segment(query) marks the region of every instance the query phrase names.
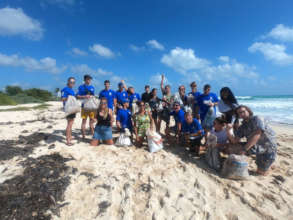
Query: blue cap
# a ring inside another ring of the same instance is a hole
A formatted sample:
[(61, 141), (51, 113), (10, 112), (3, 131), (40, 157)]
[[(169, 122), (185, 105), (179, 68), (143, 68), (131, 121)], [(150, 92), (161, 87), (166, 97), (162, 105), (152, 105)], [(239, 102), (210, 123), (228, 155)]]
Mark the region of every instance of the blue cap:
[(123, 101), (123, 105), (125, 103), (129, 103), (129, 100), (127, 99), (123, 99), (122, 103)]
[(121, 81), (118, 85), (119, 87), (123, 86), (123, 83)]

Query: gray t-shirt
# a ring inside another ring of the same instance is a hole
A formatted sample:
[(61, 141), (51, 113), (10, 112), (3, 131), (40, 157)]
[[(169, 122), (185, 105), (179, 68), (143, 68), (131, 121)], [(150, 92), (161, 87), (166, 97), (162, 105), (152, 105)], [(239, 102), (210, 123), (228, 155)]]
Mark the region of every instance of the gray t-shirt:
[(260, 129), (263, 132), (261, 136), (256, 145), (258, 154), (259, 153), (268, 153), (275, 152), (277, 148), (277, 146), (275, 138), (275, 132), (265, 123), (257, 116), (253, 116), (247, 121), (243, 121), (242, 125), (235, 131), (235, 136), (239, 138), (241, 138), (246, 137), (248, 141), (253, 135), (254, 135), (256, 131)]

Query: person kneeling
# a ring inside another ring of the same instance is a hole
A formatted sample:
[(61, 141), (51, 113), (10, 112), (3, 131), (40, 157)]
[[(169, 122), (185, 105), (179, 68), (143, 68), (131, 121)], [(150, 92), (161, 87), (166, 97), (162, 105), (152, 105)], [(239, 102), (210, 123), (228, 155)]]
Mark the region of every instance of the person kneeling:
[(131, 141), (132, 139), (132, 132), (133, 128), (132, 115), (131, 111), (127, 108), (129, 108), (129, 100), (125, 99), (123, 101), (123, 108), (119, 109), (117, 113), (116, 122), (118, 130), (119, 128), (120, 133), (124, 133), (126, 128), (131, 132)]
[(113, 119), (112, 110), (108, 108), (107, 101), (107, 99), (103, 97), (101, 100), (99, 108), (97, 111), (97, 117), (96, 115), (97, 120), (97, 124), (96, 124), (94, 132), (93, 139), (91, 142), (91, 145), (94, 146), (98, 146), (100, 142), (98, 141), (104, 141), (105, 143), (106, 144), (111, 145), (113, 144), (112, 135), (112, 125)]
[(197, 157), (198, 156), (199, 156), (201, 142), (202, 136), (203, 138), (204, 133), (203, 129), (201, 125), (197, 119), (192, 117), (192, 113), (190, 112), (186, 112), (184, 118), (185, 116), (185, 118), (182, 124), (182, 132), (185, 138), (185, 142), (190, 144), (190, 151), (195, 153)]

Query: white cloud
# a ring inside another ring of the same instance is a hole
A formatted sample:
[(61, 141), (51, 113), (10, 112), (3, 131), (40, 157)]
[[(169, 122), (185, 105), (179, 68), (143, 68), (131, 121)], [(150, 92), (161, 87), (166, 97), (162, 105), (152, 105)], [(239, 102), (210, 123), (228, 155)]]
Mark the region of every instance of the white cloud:
[(261, 52), (267, 60), (271, 61), (276, 64), (281, 65), (288, 65), (293, 64), (293, 55), (287, 54), (286, 52), (286, 48), (284, 45), (278, 44), (266, 43), (260, 42), (256, 42), (248, 48), (249, 52), (253, 52), (251, 53), (257, 52)]
[(218, 59), (223, 62), (229, 62), (230, 59), (229, 56), (220, 56)]
[(271, 32), (264, 37), (270, 37), (278, 40), (285, 41), (293, 41), (293, 27), (288, 27), (282, 24), (279, 24), (270, 31)]
[(141, 46), (143, 47), (141, 47), (131, 44), (129, 47), (130, 49), (136, 52), (144, 51), (145, 49), (145, 47)]
[(150, 40), (145, 43), (151, 48), (154, 49), (161, 50), (161, 51), (165, 49), (163, 45), (157, 41), (155, 40)]
[[(156, 74), (151, 76), (149, 82), (151, 86), (151, 87), (156, 88), (160, 88), (161, 80), (161, 75), (163, 74), (158, 73)], [(164, 81), (164, 85), (169, 85), (167, 84), (171, 85), (171, 83), (165, 75)]]
[(9, 36), (20, 35), (32, 40), (39, 40), (42, 38), (44, 30), (41, 26), (40, 22), (32, 18), (25, 14), (21, 8), (13, 8), (8, 7), (0, 9), (0, 35), (5, 36)]
[(71, 71), (75, 74), (79, 74), (83, 75), (88, 74), (96, 76), (105, 76), (112, 75), (113, 73), (109, 71), (107, 71), (101, 68), (99, 68), (96, 70), (91, 68), (86, 64), (81, 64), (79, 65), (73, 66), (71, 67)]
[(28, 71), (38, 71), (51, 73), (56, 74), (61, 73), (65, 71), (67, 67), (65, 66), (59, 67), (58, 68), (56, 64), (56, 60), (50, 57), (46, 57), (42, 59), (38, 60), (35, 59), (31, 57), (24, 57), (22, 58), (15, 54), (13, 55), (7, 55), (0, 53), (0, 66), (25, 67), (23, 68)]
[(161, 60), (162, 63), (166, 65), (183, 74), (191, 70), (201, 69), (207, 66), (210, 63), (205, 59), (204, 59), (197, 57), (192, 49), (183, 49), (179, 47), (175, 47), (177, 48), (171, 50), (169, 54), (164, 54)]
[(72, 48), (71, 52), (70, 50), (71, 54), (79, 56), (86, 56), (89, 54), (87, 52), (82, 50), (78, 48)]
[(95, 53), (100, 56), (107, 58), (111, 58), (115, 57), (114, 51), (113, 53), (109, 48), (102, 46), (104, 45), (99, 44), (95, 44), (91, 46), (90, 45), (89, 50), (94, 53)]

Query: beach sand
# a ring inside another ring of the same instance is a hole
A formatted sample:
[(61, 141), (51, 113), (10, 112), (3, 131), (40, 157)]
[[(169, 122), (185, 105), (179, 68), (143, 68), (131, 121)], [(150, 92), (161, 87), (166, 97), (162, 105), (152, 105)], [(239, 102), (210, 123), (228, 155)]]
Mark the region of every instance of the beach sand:
[[(208, 168), (203, 158), (193, 157), (181, 146), (165, 144), (165, 148), (157, 153), (150, 154), (146, 148), (105, 146), (92, 147), (80, 139), (80, 127), (81, 121), (79, 113), (74, 123), (73, 134), (75, 138), (73, 146), (68, 147), (65, 143), (64, 131), (66, 126), (66, 121), (59, 102), (50, 102), (50, 107), (44, 110), (5, 112), (0, 112), (0, 172), (0, 199), (17, 198), (17, 193), (5, 189), (20, 177), (26, 180), (35, 166), (28, 167), (28, 159), (37, 162), (46, 160), (41, 156), (59, 154), (64, 158), (71, 158), (64, 161), (64, 165), (60, 164), (60, 174), (57, 178), (64, 181), (64, 189), (57, 192), (50, 188), (50, 184), (54, 182), (54, 177), (40, 179), (48, 187), (40, 189), (41, 195), (45, 195), (53, 202), (50, 206), (43, 209), (48, 219), (84, 220), (89, 219), (155, 219), (159, 220), (164, 219), (230, 219), (293, 219), (293, 128), (289, 126), (272, 125), (277, 134), (278, 148), (278, 154), (273, 171), (266, 177), (251, 175), (247, 181), (235, 181), (222, 178), (214, 171)], [(40, 210), (26, 210), (22, 212), (31, 212), (32, 219), (39, 219), (42, 214)], [(254, 172), (256, 168), (254, 159), (250, 158), (249, 169)], [(0, 219), (6, 219), (5, 212), (1, 206)], [(14, 207), (12, 211), (12, 216), (17, 216), (18, 209)], [(91, 137), (89, 134), (86, 141), (90, 141)], [(52, 168), (50, 175), (55, 172)]]

